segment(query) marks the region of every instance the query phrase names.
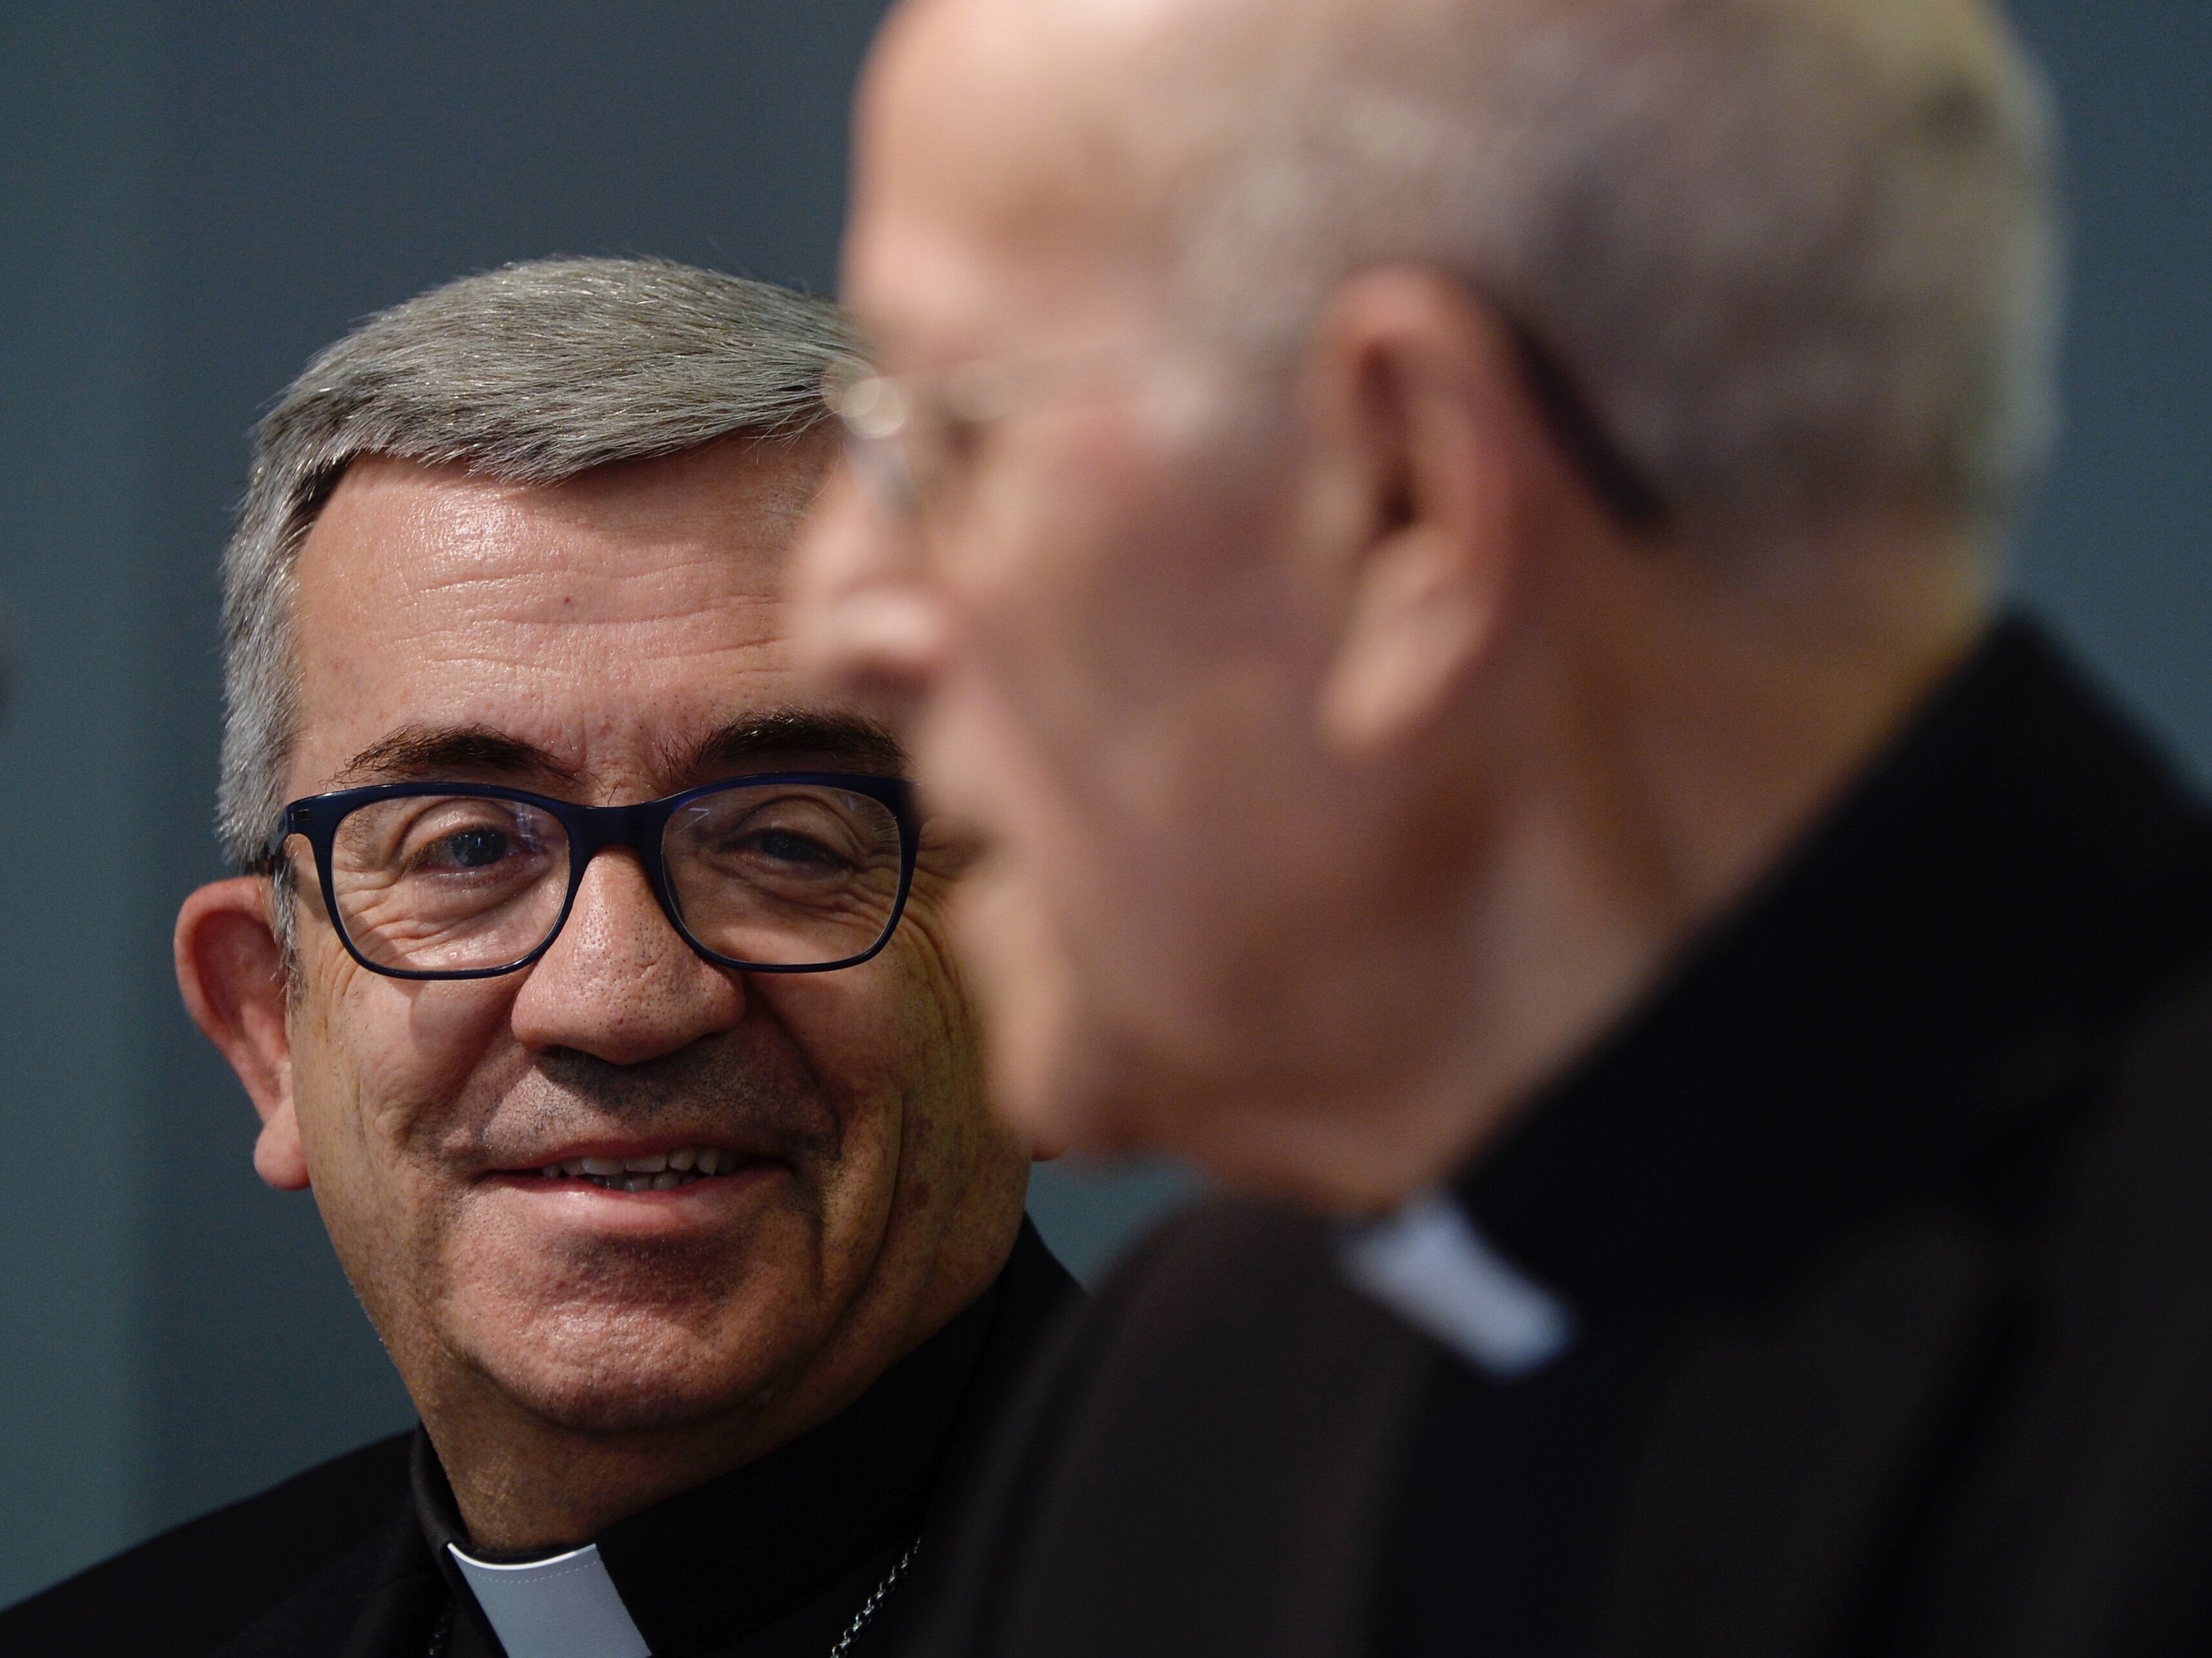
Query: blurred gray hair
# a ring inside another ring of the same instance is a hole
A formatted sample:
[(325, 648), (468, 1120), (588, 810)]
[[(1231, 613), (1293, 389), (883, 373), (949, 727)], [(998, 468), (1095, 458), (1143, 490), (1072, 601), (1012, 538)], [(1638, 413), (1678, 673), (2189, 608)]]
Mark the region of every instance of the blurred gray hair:
[(526, 263), (459, 280), (376, 315), (315, 358), (258, 427), (249, 488), (223, 562), (226, 713), (218, 815), (220, 840), (236, 867), (256, 867), (283, 805), (283, 780), (296, 732), (298, 667), (294, 651), (295, 568), (300, 547), (348, 465), (367, 455), (463, 466), (490, 477), (528, 484), (554, 483), (607, 464), (674, 454), (732, 436), (798, 440), (830, 420), (822, 392), (825, 374), (860, 355), (855, 339), (831, 303), (767, 284), (656, 260), (580, 259)]
[(1247, 0), (1240, 37), (1217, 53), (1184, 39), (1149, 66), (1166, 116), (1139, 141), (1172, 146), (1177, 198), (1169, 226), (1182, 304), (1212, 327), (1292, 334), (1310, 322), (1334, 286), (1364, 267), (1409, 261), (1456, 273), (1541, 343), (1626, 459), (1684, 522), (1753, 532), (1884, 507), (1924, 511), (1981, 533), (2003, 526), (2045, 462), (2055, 425), (2055, 358), (2062, 282), (2055, 125), (2041, 82), (2002, 19), (1978, 0), (1267, 0), (1265, 20)]

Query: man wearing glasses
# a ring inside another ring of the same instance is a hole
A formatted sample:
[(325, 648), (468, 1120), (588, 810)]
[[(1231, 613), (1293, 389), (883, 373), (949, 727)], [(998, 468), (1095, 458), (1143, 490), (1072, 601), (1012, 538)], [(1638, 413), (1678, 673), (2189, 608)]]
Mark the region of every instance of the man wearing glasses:
[(266, 422), (225, 577), (228, 696), (221, 826), (243, 873), (191, 895), (175, 932), (179, 977), (194, 1018), (234, 1064), (263, 1121), (255, 1166), (276, 1187), (313, 1190), (343, 1264), (422, 1412), (420, 1433), (371, 1447), (121, 1558), (0, 1620), (0, 1649), (75, 1652), (817, 1658), (882, 1650), (913, 1598), (1001, 1387), (1070, 1283), (1022, 1219), (1030, 1150), (987, 1114), (969, 1005), (942, 935), (960, 851), (918, 818), (895, 744), (865, 696), (824, 702), (794, 674), (778, 588), (785, 550), (833, 454), (820, 386), (850, 349), (832, 307), (776, 289), (660, 264), (595, 261), (520, 266), (450, 285), (374, 319), (313, 363)]

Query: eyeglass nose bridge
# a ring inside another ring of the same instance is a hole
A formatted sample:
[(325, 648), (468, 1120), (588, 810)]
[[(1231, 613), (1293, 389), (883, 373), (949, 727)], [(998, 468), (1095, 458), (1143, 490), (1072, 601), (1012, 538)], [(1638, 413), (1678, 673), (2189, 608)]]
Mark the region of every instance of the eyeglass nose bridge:
[(677, 803), (664, 800), (602, 806), (568, 805), (562, 814), (569, 842), (569, 874), (567, 892), (559, 917), (531, 960), (536, 962), (553, 949), (570, 919), (591, 863), (603, 852), (626, 848), (636, 856), (664, 919), (685, 946), (703, 959), (714, 961), (712, 954), (693, 938), (676, 904), (663, 853), (663, 837)]

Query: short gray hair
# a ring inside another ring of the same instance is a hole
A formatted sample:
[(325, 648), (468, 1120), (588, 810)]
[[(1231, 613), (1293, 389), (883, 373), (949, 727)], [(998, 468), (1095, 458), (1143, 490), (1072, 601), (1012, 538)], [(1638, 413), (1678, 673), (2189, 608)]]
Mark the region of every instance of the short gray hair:
[(315, 358), (258, 428), (249, 488), (223, 562), (226, 712), (218, 814), (218, 835), (236, 867), (257, 868), (283, 804), (283, 778), (296, 735), (298, 673), (293, 610), (297, 556), (310, 528), (349, 465), (368, 455), (459, 466), (507, 482), (550, 484), (608, 464), (674, 454), (732, 436), (798, 440), (830, 420), (822, 392), (825, 375), (859, 355), (859, 345), (834, 304), (785, 288), (658, 260), (576, 259), (522, 263), (447, 284), (374, 316)]
[(2004, 22), (1980, 0), (1246, 0), (1243, 39), (1224, 57), (1183, 41), (1148, 68), (1168, 88), (1169, 128), (1139, 142), (1175, 146), (1178, 201), (1168, 228), (1182, 304), (1219, 325), (1297, 330), (1356, 270), (1389, 262), (1424, 263), (1462, 276), (1540, 341), (1627, 460), (1682, 519), (1759, 527), (1887, 506), (1921, 509), (1978, 531), (2002, 527), (2045, 462), (2055, 425), (2055, 358), (2062, 282), (2055, 124), (2040, 81)]

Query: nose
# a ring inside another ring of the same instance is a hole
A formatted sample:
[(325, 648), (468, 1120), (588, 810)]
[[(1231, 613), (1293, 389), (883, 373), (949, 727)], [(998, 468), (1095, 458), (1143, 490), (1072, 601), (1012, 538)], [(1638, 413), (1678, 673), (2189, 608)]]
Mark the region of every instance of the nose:
[(702, 1038), (734, 1027), (744, 1017), (745, 1001), (741, 978), (702, 959), (677, 933), (662, 910), (641, 865), (631, 853), (611, 850), (594, 858), (584, 875), (567, 921), (546, 954), (525, 972), (509, 1017), (516, 1039), (532, 1051), (571, 1048), (615, 1064), (637, 1064), (680, 1050)]
[(795, 634), (803, 662), (830, 685), (850, 694), (910, 700), (927, 691), (944, 665), (951, 630), (944, 601), (931, 582), (915, 531), (876, 503), (848, 466), (841, 467), (817, 505), (796, 552), (791, 580)]

